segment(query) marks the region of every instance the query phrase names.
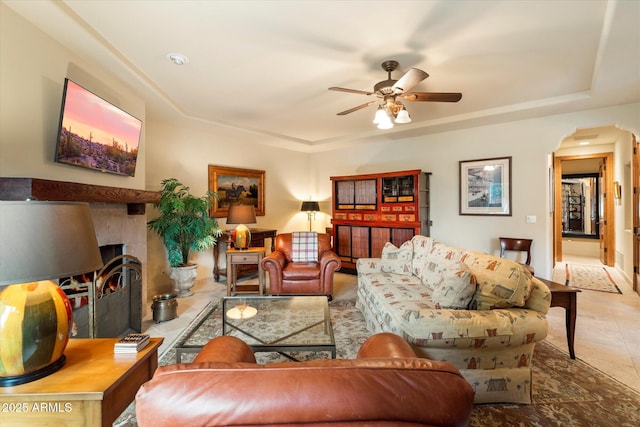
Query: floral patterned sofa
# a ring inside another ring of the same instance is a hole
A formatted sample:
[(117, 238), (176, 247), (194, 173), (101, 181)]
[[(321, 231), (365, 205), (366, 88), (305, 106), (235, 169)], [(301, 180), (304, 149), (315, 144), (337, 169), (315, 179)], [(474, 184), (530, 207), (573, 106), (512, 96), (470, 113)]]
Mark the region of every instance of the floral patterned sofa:
[(551, 295), (548, 287), (516, 262), (490, 255), (448, 246), (424, 236), (416, 236), (398, 248), (387, 242), (380, 258), (362, 258), (357, 261), (358, 285), (356, 306), (363, 313), (370, 333), (393, 332), (407, 340), (421, 357), (448, 362), (456, 366), (475, 391), (475, 403), (531, 403), (531, 365), (535, 343), (545, 339), (548, 329), (546, 314), (550, 308)]

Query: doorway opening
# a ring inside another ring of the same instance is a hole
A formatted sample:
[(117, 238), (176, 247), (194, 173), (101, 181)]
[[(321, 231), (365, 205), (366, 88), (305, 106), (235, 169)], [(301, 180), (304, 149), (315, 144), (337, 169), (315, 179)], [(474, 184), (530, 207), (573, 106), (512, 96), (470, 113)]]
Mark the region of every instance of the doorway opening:
[(569, 237), (599, 239), (600, 213), (599, 205), (602, 203), (599, 187), (598, 173), (562, 174), (562, 238)]
[(612, 197), (607, 198), (606, 194), (612, 194), (613, 188), (612, 172), (613, 168), (613, 151), (587, 154), (578, 154), (554, 157), (555, 187), (554, 231), (555, 251), (555, 262), (562, 262), (564, 253), (581, 256), (599, 258), (602, 264), (613, 267), (615, 263), (615, 234)]

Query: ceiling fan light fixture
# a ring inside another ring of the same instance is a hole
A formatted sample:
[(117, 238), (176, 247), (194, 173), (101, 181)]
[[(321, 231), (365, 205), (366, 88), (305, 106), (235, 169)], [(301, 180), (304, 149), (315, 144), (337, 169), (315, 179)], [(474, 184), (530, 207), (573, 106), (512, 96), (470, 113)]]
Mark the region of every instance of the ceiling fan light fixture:
[(397, 117), (395, 118), (395, 122), (400, 124), (404, 124), (409, 123), (412, 121), (406, 108), (403, 105), (403, 108), (397, 113)]
[(378, 129), (384, 130), (393, 128), (395, 126), (394, 125), (390, 117), (389, 117), (383, 109), (384, 115), (384, 119), (377, 125)]
[(388, 116), (382, 105), (379, 105), (377, 110), (376, 111), (373, 122), (375, 124), (380, 124), (387, 120), (389, 120)]

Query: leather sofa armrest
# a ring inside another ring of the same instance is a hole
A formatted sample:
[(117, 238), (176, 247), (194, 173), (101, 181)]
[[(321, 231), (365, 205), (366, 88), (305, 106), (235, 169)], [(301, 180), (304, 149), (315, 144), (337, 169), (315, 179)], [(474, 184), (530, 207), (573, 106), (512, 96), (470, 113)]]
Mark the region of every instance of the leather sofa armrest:
[(237, 362), (256, 363), (255, 356), (251, 349), (244, 341), (232, 336), (218, 336), (205, 345), (193, 361), (193, 363), (212, 362), (225, 362), (232, 363)]
[[(320, 268), (326, 274), (332, 273), (339, 270), (342, 265), (341, 261), (337, 254), (331, 251), (327, 251), (322, 253), (319, 260)], [(330, 266), (330, 269), (326, 268)]]
[(277, 250), (272, 252), (262, 259), (261, 264), (262, 269), (267, 273), (269, 281), (271, 292), (277, 294), (281, 291), (283, 270), (286, 263), (286, 259), (285, 254)]
[(410, 345), (401, 337), (392, 333), (385, 332), (376, 334), (370, 337), (363, 343), (358, 352), (357, 359), (372, 358), (414, 358), (418, 356)]
[(284, 267), (286, 260), (285, 255), (281, 252), (276, 250), (270, 253), (262, 259), (261, 263), (263, 270), (270, 272), (276, 272), (280, 273)]

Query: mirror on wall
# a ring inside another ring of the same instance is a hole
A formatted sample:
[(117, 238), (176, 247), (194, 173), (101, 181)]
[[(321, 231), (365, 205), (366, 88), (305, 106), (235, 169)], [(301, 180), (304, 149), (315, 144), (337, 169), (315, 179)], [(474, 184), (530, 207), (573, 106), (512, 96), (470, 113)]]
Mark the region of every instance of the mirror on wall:
[(574, 174), (562, 176), (562, 233), (563, 237), (599, 238), (599, 186), (598, 173), (593, 174)]

